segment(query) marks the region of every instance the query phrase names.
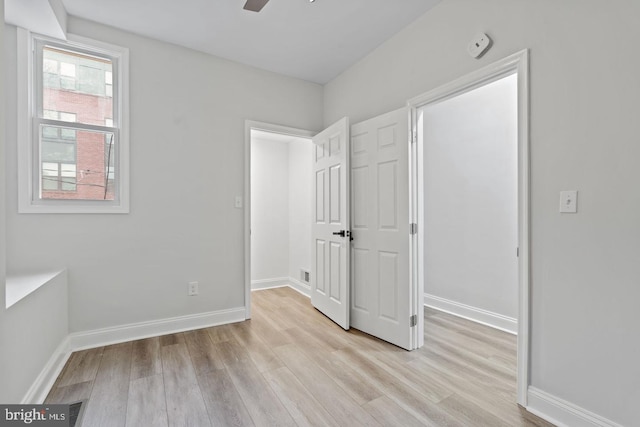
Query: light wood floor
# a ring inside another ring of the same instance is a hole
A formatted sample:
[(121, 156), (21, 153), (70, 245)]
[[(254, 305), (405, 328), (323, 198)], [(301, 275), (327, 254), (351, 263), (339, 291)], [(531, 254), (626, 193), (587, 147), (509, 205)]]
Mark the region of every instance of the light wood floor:
[(344, 331), (311, 307), (307, 298), (288, 288), (253, 292), (253, 319), (246, 322), (181, 333), (77, 352), (72, 355), (49, 395), (46, 403), (66, 403), (88, 399), (81, 427), (98, 426), (289, 426), (474, 426), (551, 426), (515, 405), (516, 342), (513, 336), (433, 310), (425, 310), (425, 346), (420, 350), (407, 352), (355, 330)]

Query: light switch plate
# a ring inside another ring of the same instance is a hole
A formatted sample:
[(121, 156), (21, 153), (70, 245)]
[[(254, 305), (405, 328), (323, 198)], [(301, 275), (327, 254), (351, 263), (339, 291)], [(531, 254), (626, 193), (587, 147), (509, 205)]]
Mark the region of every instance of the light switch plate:
[(577, 190), (572, 190), (570, 191), (560, 191), (560, 207), (559, 211), (562, 213), (577, 213)]

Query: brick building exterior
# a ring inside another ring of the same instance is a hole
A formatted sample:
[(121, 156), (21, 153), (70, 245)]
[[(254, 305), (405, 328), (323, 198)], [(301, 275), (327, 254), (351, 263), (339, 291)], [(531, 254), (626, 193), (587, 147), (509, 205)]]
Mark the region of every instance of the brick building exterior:
[(102, 126), (113, 126), (113, 108), (111, 62), (102, 59), (45, 47), (43, 54), (43, 117), (47, 119), (60, 120), (69, 123), (63, 127), (42, 125), (40, 130), (41, 189), (41, 199), (114, 200), (113, 172), (116, 144), (114, 133), (89, 131), (74, 128), (72, 123), (79, 123)]

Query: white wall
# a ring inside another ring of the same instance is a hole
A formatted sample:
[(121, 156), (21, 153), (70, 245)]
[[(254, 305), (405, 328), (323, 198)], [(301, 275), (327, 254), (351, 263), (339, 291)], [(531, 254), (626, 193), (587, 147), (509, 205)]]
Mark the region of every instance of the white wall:
[(311, 271), (312, 196), (313, 192), (312, 179), (312, 141), (300, 139), (289, 143), (289, 255), (288, 276), (294, 279), (300, 280), (300, 269)]
[[(318, 85), (278, 75), (79, 19), (69, 18), (69, 32), (130, 48), (131, 124), (131, 214), (124, 215), (18, 215), (16, 190), (15, 65), (15, 27), (6, 27), (7, 54), (4, 61), (7, 86), (7, 150), (6, 167), (8, 179), (7, 236), (8, 263), (11, 269), (20, 270), (68, 267), (69, 276), (70, 331), (84, 331), (111, 326), (242, 307), (244, 302), (243, 210), (234, 208), (234, 196), (243, 194), (244, 124), (247, 119), (306, 129), (320, 129), (322, 124), (322, 88)], [(187, 281), (200, 281), (200, 296), (187, 297)]]
[(510, 76), (445, 101), (429, 105), (421, 109), (423, 115), (424, 159), (424, 249), (425, 293), (433, 296), (512, 318), (518, 317), (517, 205), (517, 75)]
[[(408, 99), (525, 48), (530, 48), (531, 242), (531, 384), (537, 388), (623, 425), (638, 425), (637, 414), (640, 342), (638, 337), (640, 289), (640, 199), (639, 184), (640, 134), (640, 61), (635, 40), (640, 39), (640, 2), (629, 0), (606, 2), (595, 0), (484, 0), (445, 0), (348, 70), (325, 86), (325, 124), (348, 114), (353, 123), (401, 107)], [(468, 43), (480, 30), (488, 33), (496, 43), (479, 61), (471, 58), (465, 50)], [(558, 214), (560, 190), (579, 190), (578, 215)]]
[[(6, 234), (5, 221), (6, 210), (5, 205), (6, 196), (5, 185), (5, 169), (0, 170), (0, 384), (7, 384), (7, 378), (9, 371), (14, 368), (10, 366), (7, 356), (7, 342), (6, 329), (7, 323), (5, 317), (6, 310), (5, 297), (6, 275), (6, 269), (5, 264), (6, 260), (5, 239)], [(0, 165), (3, 165), (5, 161), (5, 118), (4, 109), (2, 114), (0, 114)], [(0, 60), (0, 99), (4, 99), (4, 72), (6, 61), (3, 54)], [(9, 402), (9, 391), (7, 387), (0, 387), (0, 402)], [(4, 46), (4, 25), (0, 25), (0, 46)], [(0, 17), (4, 23), (4, 0), (0, 0)]]
[(288, 277), (289, 259), (289, 143), (252, 138), (251, 146), (251, 281), (260, 281), (280, 279)]
[[(0, 401), (4, 403), (10, 402), (21, 403), (26, 398), (28, 403), (42, 402), (54, 380), (58, 369), (62, 369), (67, 354), (66, 339), (69, 333), (68, 324), (68, 286), (66, 270), (47, 279), (43, 285), (14, 304), (5, 312), (4, 321), (7, 327), (4, 334), (2, 347), (6, 353), (7, 363), (10, 368), (0, 386), (6, 399)], [(40, 376), (47, 367), (46, 372)]]
[(311, 190), (312, 145), (310, 141), (301, 138), (287, 139), (283, 142), (254, 137), (251, 144), (251, 201), (252, 215), (251, 222), (252, 236), (251, 257), (252, 281), (256, 282), (253, 287), (275, 286), (283, 284), (283, 278), (300, 279), (300, 269), (310, 270), (311, 225)]

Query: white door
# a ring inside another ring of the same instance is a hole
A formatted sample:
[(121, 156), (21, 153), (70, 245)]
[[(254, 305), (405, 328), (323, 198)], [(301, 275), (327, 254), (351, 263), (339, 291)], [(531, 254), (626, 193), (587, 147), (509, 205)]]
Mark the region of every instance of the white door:
[(408, 135), (409, 121), (408, 110), (403, 108), (351, 126), (351, 220), (353, 236), (351, 266), (351, 326), (355, 328), (406, 349), (412, 350), (411, 338), (410, 255), (409, 204), (409, 140)]
[(349, 192), (349, 125), (348, 118), (343, 118), (313, 138), (314, 147), (313, 170), (314, 189), (312, 243), (311, 292), (311, 303), (319, 310), (343, 328), (350, 329), (349, 308), (350, 293), (349, 284), (350, 241)]

